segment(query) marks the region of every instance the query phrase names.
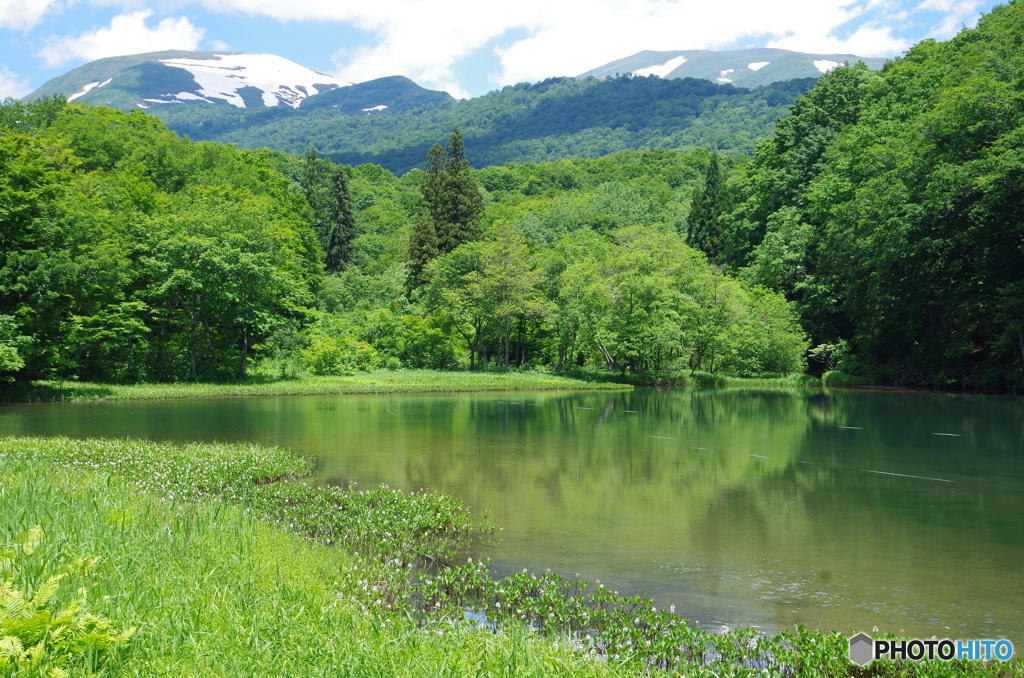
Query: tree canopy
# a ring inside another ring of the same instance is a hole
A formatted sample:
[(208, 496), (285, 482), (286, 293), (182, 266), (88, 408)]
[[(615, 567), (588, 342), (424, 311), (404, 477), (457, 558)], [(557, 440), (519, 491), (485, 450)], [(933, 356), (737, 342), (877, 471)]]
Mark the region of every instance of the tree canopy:
[(1024, 31), (1024, 3), (1016, 0), (998, 8), (948, 42), (923, 41), (877, 74), (855, 67), (836, 68), (794, 106), (793, 113), (759, 149), (749, 174), (750, 195), (732, 223), (736, 255), (732, 261), (749, 279), (781, 291), (798, 304), (803, 322), (818, 343), (850, 342), (846, 369), (858, 369), (884, 382), (923, 385), (1009, 386), (1024, 382), (1024, 283), (1024, 220), (1021, 213), (1024, 166), (1019, 147), (1024, 134), (1024, 101), (1020, 88), (1024, 59), (1019, 47)]

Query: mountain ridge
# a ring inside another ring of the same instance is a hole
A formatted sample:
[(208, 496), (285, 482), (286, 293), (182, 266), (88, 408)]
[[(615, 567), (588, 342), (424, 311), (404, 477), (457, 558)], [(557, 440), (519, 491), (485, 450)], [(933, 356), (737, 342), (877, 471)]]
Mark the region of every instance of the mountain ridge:
[(809, 77), (818, 77), (835, 67), (845, 63), (854, 64), (861, 60), (872, 70), (879, 70), (889, 60), (884, 58), (870, 58), (847, 54), (806, 53), (774, 48), (753, 48), (737, 50), (706, 50), (642, 51), (630, 56), (610, 62), (581, 74), (578, 78), (595, 77), (600, 78), (617, 75), (657, 76), (670, 79), (691, 77), (748, 88), (768, 85), (774, 82)]
[(423, 88), (403, 76), (393, 76), (355, 84), (307, 68), (277, 55), (257, 53), (217, 51), (198, 52), (169, 50), (95, 60), (52, 79), (24, 99), (32, 99), (61, 94), (74, 101), (123, 109), (156, 109), (172, 105), (216, 104), (242, 109), (283, 106), (290, 108), (338, 108), (350, 115), (415, 108), (422, 105), (452, 100), (449, 94)]

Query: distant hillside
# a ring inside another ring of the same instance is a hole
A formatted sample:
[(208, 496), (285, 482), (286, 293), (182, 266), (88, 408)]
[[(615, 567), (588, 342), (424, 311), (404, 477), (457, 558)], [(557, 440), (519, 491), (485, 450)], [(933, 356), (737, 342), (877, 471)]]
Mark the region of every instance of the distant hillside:
[(697, 78), (744, 87), (756, 87), (798, 78), (815, 78), (844, 63), (854, 64), (862, 60), (871, 70), (880, 70), (887, 60), (883, 58), (868, 58), (844, 54), (817, 54), (794, 52), (781, 49), (764, 48), (726, 51), (691, 50), (669, 51), (644, 51), (629, 57), (617, 60), (582, 74), (580, 78), (592, 77), (601, 78), (618, 75), (657, 76), (664, 78)]
[[(354, 94), (358, 85), (307, 98), (296, 111), (286, 107), (247, 109), (210, 105), (161, 108), (155, 111), (172, 128), (192, 138), (232, 143), (244, 148), (270, 148), (299, 154), (311, 145), (336, 162), (348, 164), (377, 163), (398, 174), (421, 167), (431, 144), (445, 140), (455, 125), (460, 126), (471, 162), (477, 167), (517, 162), (537, 162), (574, 157), (597, 157), (621, 150), (709, 147), (728, 153), (750, 153), (759, 141), (772, 134), (777, 117), (788, 115), (788, 106), (815, 83), (815, 79), (797, 80), (749, 90), (690, 78), (668, 80), (650, 77), (622, 77), (605, 79), (554, 78), (537, 84), (511, 86), (471, 100), (431, 103), (419, 109), (393, 115), (345, 116), (320, 103), (335, 101), (344, 108), (344, 96)], [(349, 106), (358, 108), (375, 99), (367, 98)]]
[[(597, 157), (621, 150), (711, 148), (726, 153), (747, 154), (774, 130), (775, 120), (788, 114), (788, 107), (816, 82), (825, 66), (811, 67), (816, 76), (773, 83), (746, 89), (707, 78), (676, 77), (682, 58), (691, 68), (704, 58), (716, 68), (741, 57), (754, 69), (754, 57), (769, 62), (770, 54), (788, 55), (755, 72), (772, 70), (777, 76), (790, 54), (778, 49), (718, 53), (653, 53), (628, 65), (630, 72), (616, 77), (559, 78), (507, 87), (474, 99), (457, 101), (447, 93), (424, 89), (406, 77), (394, 76), (357, 84), (348, 83), (269, 54), (170, 51), (111, 58), (91, 62), (45, 84), (28, 98), (62, 94), (73, 101), (124, 109), (144, 109), (164, 120), (171, 129), (195, 139), (232, 143), (244, 148), (269, 148), (299, 154), (312, 146), (336, 162), (348, 164), (376, 163), (398, 174), (421, 167), (431, 145), (447, 138), (454, 126), (460, 126), (473, 164), (480, 167), (516, 162), (539, 162), (576, 157)], [(672, 77), (642, 77), (646, 70)], [(644, 66), (660, 60), (658, 67)]]
[(163, 51), (136, 55), (107, 58), (88, 63), (48, 82), (27, 98), (64, 94), (69, 100), (124, 109), (142, 108), (152, 110), (211, 104), (242, 109), (277, 107), (316, 109), (330, 108), (351, 115), (397, 111), (453, 100), (447, 93), (428, 90), (399, 75), (356, 85), (312, 70), (276, 55), (226, 52)]

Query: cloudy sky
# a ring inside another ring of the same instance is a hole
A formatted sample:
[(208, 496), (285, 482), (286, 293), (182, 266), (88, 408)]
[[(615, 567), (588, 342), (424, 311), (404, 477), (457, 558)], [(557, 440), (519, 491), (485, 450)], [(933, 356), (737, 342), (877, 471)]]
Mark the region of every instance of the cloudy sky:
[(892, 57), (924, 38), (947, 39), (999, 3), (994, 0), (573, 0), (515, 0), (507, 4), (473, 0), (93, 0), (0, 0), (0, 97), (26, 95), (50, 79), (96, 58), (169, 49), (265, 52), (279, 55), (313, 69), (355, 82), (397, 74), (406, 75), (426, 87), (446, 90), (459, 97), (476, 96), (508, 84), (580, 73), (643, 50), (722, 49), (772, 46), (800, 51)]

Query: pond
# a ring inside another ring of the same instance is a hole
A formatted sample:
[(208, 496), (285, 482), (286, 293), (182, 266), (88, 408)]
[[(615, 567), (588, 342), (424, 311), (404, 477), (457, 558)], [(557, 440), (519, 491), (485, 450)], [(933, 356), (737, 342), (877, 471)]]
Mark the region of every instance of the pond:
[(239, 398), (0, 406), (0, 435), (130, 436), (175, 441), (250, 441), (286, 447), (318, 459), (318, 483), (438, 490), (457, 496), (504, 528), (497, 541), (478, 547), (500, 574), (527, 569), (602, 582), (621, 593), (642, 593), (711, 629), (751, 624), (769, 633), (796, 623), (848, 632), (877, 629), (912, 636), (1006, 637), (1021, 641), (1024, 628), (1024, 401), (1020, 398), (850, 391), (720, 389), (646, 390), (627, 392), (549, 392)]

